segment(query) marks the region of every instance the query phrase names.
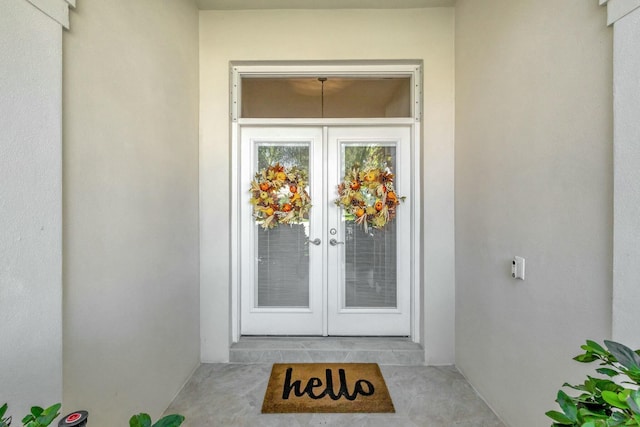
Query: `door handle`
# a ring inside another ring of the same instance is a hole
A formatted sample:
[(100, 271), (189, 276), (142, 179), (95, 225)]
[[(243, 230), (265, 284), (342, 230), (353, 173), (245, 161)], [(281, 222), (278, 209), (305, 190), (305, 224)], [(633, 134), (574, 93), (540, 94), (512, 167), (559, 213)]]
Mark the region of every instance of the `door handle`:
[(319, 245), (321, 244), (321, 240), (319, 238), (315, 238), (314, 240), (307, 239), (307, 242), (315, 245)]
[(331, 238), (329, 242), (331, 246), (336, 246), (340, 244), (344, 244), (344, 242), (340, 242), (338, 241), (334, 238)]

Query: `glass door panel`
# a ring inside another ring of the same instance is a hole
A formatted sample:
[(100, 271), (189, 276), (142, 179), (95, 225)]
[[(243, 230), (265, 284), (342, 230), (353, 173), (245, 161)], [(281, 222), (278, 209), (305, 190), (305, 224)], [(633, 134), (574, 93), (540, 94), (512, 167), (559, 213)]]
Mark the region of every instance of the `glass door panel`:
[[(256, 220), (256, 250), (258, 255), (256, 262), (257, 307), (309, 307), (309, 282), (308, 219), (304, 219), (302, 223), (280, 226), (270, 229), (264, 229)], [(286, 168), (295, 167), (303, 171), (305, 175), (309, 176), (309, 143), (300, 144), (296, 143), (279, 144), (269, 143), (257, 143), (256, 148), (257, 171), (263, 170), (272, 165), (278, 164)], [(291, 199), (291, 194), (287, 188), (283, 188), (276, 203), (282, 205)], [(310, 192), (308, 184), (304, 190)]]
[(256, 280), (257, 284), (257, 307), (309, 307), (309, 255), (307, 242), (308, 238), (303, 225), (293, 225), (289, 227), (272, 230), (264, 230), (259, 228), (257, 234), (257, 251), (258, 251)]
[[(363, 225), (355, 223), (355, 217), (343, 210), (342, 217), (345, 236), (343, 275), (345, 279), (344, 300), (346, 308), (369, 308), (374, 307), (397, 308), (397, 277), (396, 256), (397, 240), (396, 225), (394, 221), (389, 221), (381, 231), (370, 227), (364, 229)], [(395, 146), (387, 146), (370, 144), (366, 145), (342, 143), (342, 176), (355, 167), (362, 171), (373, 169), (384, 170), (392, 175), (396, 169)], [(374, 205), (377, 195), (367, 190), (362, 190), (367, 196), (367, 204)]]

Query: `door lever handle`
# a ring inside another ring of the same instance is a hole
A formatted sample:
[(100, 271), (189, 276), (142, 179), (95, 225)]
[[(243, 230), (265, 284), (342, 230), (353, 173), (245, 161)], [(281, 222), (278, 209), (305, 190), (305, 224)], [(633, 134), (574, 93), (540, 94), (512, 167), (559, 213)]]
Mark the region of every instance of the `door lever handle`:
[(319, 245), (321, 244), (321, 240), (319, 238), (315, 238), (314, 240), (307, 239), (307, 242), (315, 245)]
[(331, 246), (336, 246), (340, 244), (344, 244), (344, 242), (340, 242), (338, 241), (334, 238), (331, 238), (329, 242)]

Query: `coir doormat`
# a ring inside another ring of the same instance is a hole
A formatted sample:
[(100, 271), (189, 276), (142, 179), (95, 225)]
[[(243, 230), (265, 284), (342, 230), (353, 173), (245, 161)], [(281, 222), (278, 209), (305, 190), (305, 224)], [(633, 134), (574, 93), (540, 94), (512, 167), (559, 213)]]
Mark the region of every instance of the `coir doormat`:
[(272, 370), (262, 407), (262, 413), (395, 413), (394, 407), (379, 366), (374, 363), (331, 363), (325, 364), (304, 363), (300, 364), (274, 364)]

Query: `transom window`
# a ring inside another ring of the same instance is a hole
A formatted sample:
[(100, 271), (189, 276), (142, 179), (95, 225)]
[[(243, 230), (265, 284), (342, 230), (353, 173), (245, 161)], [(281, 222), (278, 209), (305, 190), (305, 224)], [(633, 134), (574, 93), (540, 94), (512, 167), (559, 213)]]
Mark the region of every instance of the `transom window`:
[(411, 78), (407, 76), (375, 77), (314, 76), (297, 77), (242, 77), (241, 118), (406, 118), (412, 116), (411, 99)]

